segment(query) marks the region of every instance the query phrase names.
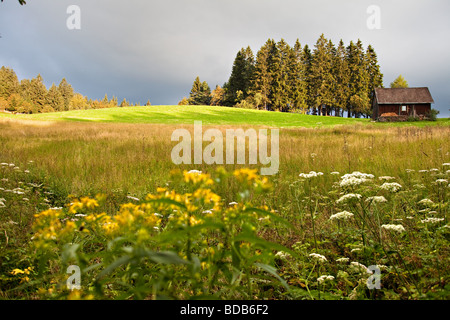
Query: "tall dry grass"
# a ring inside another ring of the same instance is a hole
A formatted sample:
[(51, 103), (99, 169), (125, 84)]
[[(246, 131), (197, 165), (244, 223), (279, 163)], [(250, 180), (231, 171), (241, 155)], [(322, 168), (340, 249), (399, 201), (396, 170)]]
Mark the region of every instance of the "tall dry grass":
[[(44, 177), (62, 193), (79, 195), (117, 190), (139, 196), (154, 190), (158, 186), (164, 186), (169, 180), (171, 170), (176, 168), (208, 171), (216, 167), (204, 164), (199, 166), (193, 165), (175, 166), (171, 160), (171, 150), (178, 142), (171, 142), (171, 135), (174, 129), (185, 128), (193, 132), (193, 125), (131, 124), (38, 122), (15, 121), (8, 120), (0, 122), (0, 161), (24, 164), (33, 161), (34, 173)], [(439, 165), (449, 159), (450, 127), (428, 127), (378, 128), (370, 126), (342, 126), (328, 129), (281, 129), (279, 146), (280, 162), (279, 174), (271, 178), (281, 186), (275, 189), (275, 196), (284, 198), (283, 194), (286, 190), (282, 185), (287, 185), (298, 177), (299, 172), (319, 171), (326, 172), (336, 171), (343, 173), (356, 171), (367, 172), (377, 175), (390, 175), (402, 177), (406, 169), (418, 170)], [(219, 128), (224, 132), (229, 126), (223, 126)], [(203, 126), (203, 132), (209, 127)], [(228, 169), (235, 167), (229, 164)]]

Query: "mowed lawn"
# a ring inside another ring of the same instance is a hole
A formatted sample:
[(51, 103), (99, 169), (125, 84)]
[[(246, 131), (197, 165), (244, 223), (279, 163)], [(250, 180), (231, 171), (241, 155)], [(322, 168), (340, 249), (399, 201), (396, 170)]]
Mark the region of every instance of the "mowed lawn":
[[(329, 127), (340, 125), (371, 124), (371, 119), (354, 119), (350, 118), (317, 116), (256, 110), (209, 106), (152, 106), (146, 107), (140, 106), (138, 107), (114, 108), (90, 110), (78, 110), (63, 112), (36, 114), (27, 115), (23, 114), (16, 114), (0, 113), (0, 118), (49, 121), (95, 122), (136, 123), (181, 124), (193, 124), (194, 121), (201, 121), (206, 125), (249, 125), (275, 127), (281, 128), (286, 127), (303, 127), (307, 128), (324, 127)], [(374, 124), (378, 126), (398, 126), (413, 125), (417, 126), (436, 125), (450, 125), (450, 119), (440, 119), (435, 122), (414, 122), (390, 124), (380, 123)]]

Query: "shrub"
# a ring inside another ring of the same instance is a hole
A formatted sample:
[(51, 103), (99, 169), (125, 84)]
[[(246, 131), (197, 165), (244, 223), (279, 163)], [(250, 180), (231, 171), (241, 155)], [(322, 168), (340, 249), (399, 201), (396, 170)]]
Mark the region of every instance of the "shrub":
[(430, 113), (428, 115), (429, 120), (432, 121), (437, 121), (437, 116), (440, 112), (439, 111), (435, 109), (431, 109)]

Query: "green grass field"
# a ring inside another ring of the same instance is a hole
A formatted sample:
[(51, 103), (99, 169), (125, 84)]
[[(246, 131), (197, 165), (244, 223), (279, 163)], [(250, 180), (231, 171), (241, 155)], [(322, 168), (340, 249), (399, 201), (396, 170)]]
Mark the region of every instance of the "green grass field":
[[(449, 223), (450, 203), (450, 128), (448, 120), (389, 124), (373, 123), (369, 120), (310, 116), (219, 107), (151, 106), (26, 115), (0, 114), (0, 299), (277, 299), (411, 299), (450, 299), (450, 227)], [(214, 126), (224, 130), (230, 127), (280, 127), (279, 147), (280, 165), (278, 174), (264, 178), (248, 173), (246, 165), (225, 165), (226, 173), (217, 165), (175, 165), (171, 159), (171, 150), (177, 143), (170, 140), (174, 129), (185, 128), (192, 132), (194, 120), (202, 120), (205, 127)], [(82, 291), (68, 291), (66, 285), (68, 265), (81, 266)], [(381, 290), (368, 290), (366, 285), (369, 275), (366, 268), (371, 265), (381, 266)], [(203, 171), (200, 176), (181, 173), (193, 169)], [(322, 172), (310, 178), (298, 176), (311, 171)]]
[[(240, 109), (224, 107), (202, 106), (152, 106), (148, 107), (134, 107), (71, 111), (28, 115), (20, 114), (15, 115), (4, 113), (0, 113), (0, 118), (51, 121), (107, 122), (126, 123), (148, 123), (171, 124), (192, 124), (194, 120), (202, 121), (206, 125), (246, 125), (265, 126), (282, 128), (283, 127), (304, 127), (308, 128), (319, 127), (327, 127), (339, 125), (370, 124), (371, 119), (352, 119), (337, 117), (327, 117), (255, 110)], [(430, 121), (388, 124), (377, 123), (376, 126), (404, 126), (412, 125), (416, 126), (437, 125), (450, 125), (450, 119), (440, 119), (436, 122), (428, 122)]]

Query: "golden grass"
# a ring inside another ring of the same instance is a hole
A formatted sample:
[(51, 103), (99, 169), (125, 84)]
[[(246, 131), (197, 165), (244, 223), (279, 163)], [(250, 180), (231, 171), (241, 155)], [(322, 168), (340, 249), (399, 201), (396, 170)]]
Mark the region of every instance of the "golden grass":
[[(34, 161), (32, 169), (34, 173), (45, 177), (65, 193), (82, 194), (111, 191), (117, 189), (137, 195), (152, 191), (168, 182), (170, 170), (175, 168), (188, 169), (211, 170), (214, 166), (203, 165), (197, 166), (193, 165), (175, 166), (171, 160), (171, 150), (178, 142), (171, 142), (171, 135), (174, 129), (185, 128), (193, 132), (193, 125), (139, 124), (46, 122), (15, 120), (2, 120), (0, 124), (0, 162), (13, 162), (24, 167), (30, 160)], [(358, 171), (381, 175), (401, 176), (407, 168), (418, 170), (439, 166), (450, 159), (449, 155), (450, 127), (424, 127), (383, 128), (366, 126), (345, 126), (322, 129), (280, 129), (280, 172), (273, 179), (287, 184), (297, 178), (300, 172), (318, 171), (327, 172), (338, 171), (342, 173)], [(223, 131), (234, 126), (220, 126)], [(284, 189), (280, 187), (275, 193), (283, 193)], [(204, 131), (209, 127), (203, 126)]]

